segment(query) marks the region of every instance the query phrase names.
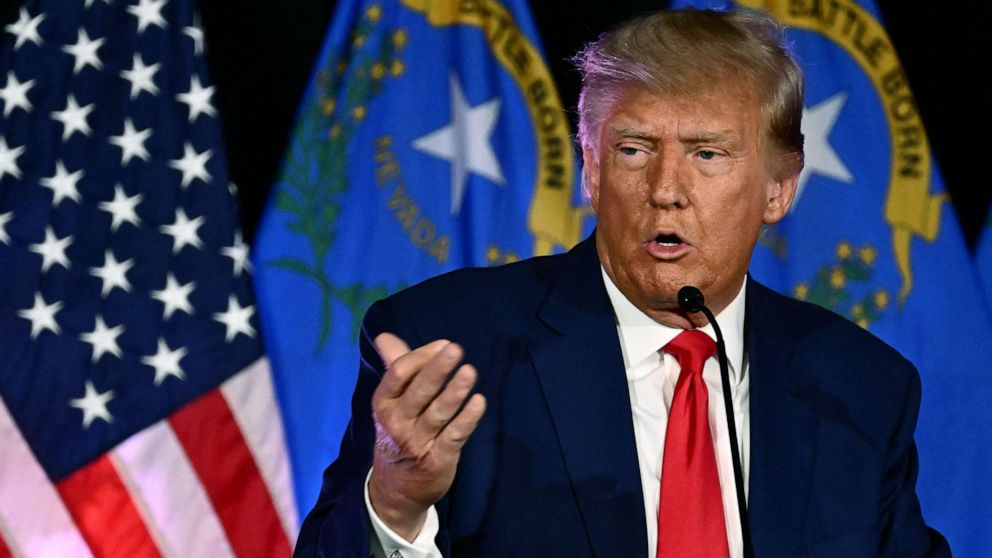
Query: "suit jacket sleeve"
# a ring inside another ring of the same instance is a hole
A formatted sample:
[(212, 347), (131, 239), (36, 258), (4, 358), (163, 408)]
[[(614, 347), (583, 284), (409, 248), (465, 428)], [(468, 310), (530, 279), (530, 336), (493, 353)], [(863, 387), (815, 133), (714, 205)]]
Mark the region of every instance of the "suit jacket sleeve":
[(882, 511), (888, 515), (888, 524), (883, 526), (882, 555), (888, 557), (951, 557), (947, 541), (937, 532), (927, 526), (923, 518), (915, 488), (918, 474), (918, 455), (913, 437), (920, 407), (921, 391), (919, 376), (915, 369), (910, 374), (906, 391), (905, 408), (899, 427), (894, 435), (886, 466), (886, 474), (882, 490)]

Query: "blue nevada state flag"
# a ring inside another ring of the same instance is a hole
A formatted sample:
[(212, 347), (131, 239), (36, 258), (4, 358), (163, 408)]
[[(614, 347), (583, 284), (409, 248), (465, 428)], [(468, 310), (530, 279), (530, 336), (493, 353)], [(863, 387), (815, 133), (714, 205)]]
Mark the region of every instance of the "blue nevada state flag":
[(309, 87), (302, 102), (294, 135), (253, 251), (257, 293), (269, 354), (277, 371), (277, 388), (285, 421), (299, 506), (304, 513), (316, 500), (323, 470), (334, 458), (350, 412), (350, 400), (358, 367), (357, 334), (364, 311), (377, 298), (426, 278), (458, 267), (492, 265), (568, 248), (581, 238), (584, 212), (576, 208), (576, 168), (567, 124), (524, 0), (464, 2), (417, 0), (351, 0), (341, 1)]
[[(752, 262), (752, 276), (781, 292), (825, 306), (851, 319), (892, 345), (918, 367), (922, 376), (923, 400), (917, 435), (921, 464), (918, 488), (926, 520), (948, 537), (956, 556), (982, 558), (992, 545), (992, 486), (987, 479), (992, 466), (992, 372), (992, 330), (968, 251), (934, 160), (903, 69), (872, 1), (833, 1), (739, 0), (736, 6), (765, 9), (790, 28), (787, 33), (807, 78), (803, 130), (806, 140), (806, 164), (791, 213), (783, 222), (764, 231)], [(699, 1), (696, 7), (731, 7), (732, 3)]]
[(985, 291), (987, 308), (992, 312), (992, 206), (990, 206), (988, 215), (986, 219), (983, 232), (976, 250), (976, 261), (979, 274)]

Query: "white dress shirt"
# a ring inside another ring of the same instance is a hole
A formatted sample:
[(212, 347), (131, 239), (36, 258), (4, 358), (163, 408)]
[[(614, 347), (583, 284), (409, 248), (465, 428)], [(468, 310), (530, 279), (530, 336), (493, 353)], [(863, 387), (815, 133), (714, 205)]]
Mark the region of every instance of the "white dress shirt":
[[(615, 314), (628, 385), (645, 508), (649, 558), (654, 558), (656, 553), (660, 486), (666, 429), (675, 388), (681, 369), (676, 359), (660, 349), (684, 330), (659, 324), (635, 307), (618, 289), (604, 271), (603, 277)], [(743, 557), (743, 547), (728, 430), (718, 358), (714, 356), (704, 363), (703, 376), (708, 392), (708, 418), (714, 446), (731, 558)], [(723, 333), (729, 364), (730, 380), (746, 494), (748, 473), (749, 425), (749, 385), (744, 358), (744, 343), (745, 289), (743, 283), (737, 297), (715, 317)], [(715, 340), (715, 333), (711, 324), (699, 329)]]
[[(602, 275), (615, 314), (628, 386), (644, 503), (649, 558), (656, 558), (657, 523), (663, 455), (668, 415), (680, 369), (677, 359), (661, 351), (663, 347), (683, 330), (658, 324), (637, 308), (620, 292), (603, 269)], [(703, 373), (709, 396), (709, 422), (714, 444), (731, 558), (742, 558), (743, 548), (727, 422), (725, 415), (719, 361), (714, 356), (705, 362)], [(743, 282), (739, 293), (729, 305), (715, 317), (723, 333), (730, 369), (730, 379), (745, 486), (747, 492), (749, 436), (749, 385), (744, 350), (745, 289)], [(368, 476), (365, 488), (366, 507), (371, 520), (373, 544), (377, 541), (385, 558), (442, 558), (434, 541), (439, 525), (436, 508), (430, 507), (425, 525), (412, 544), (393, 532), (375, 513), (368, 497)], [(699, 329), (715, 340), (714, 328), (708, 325)]]

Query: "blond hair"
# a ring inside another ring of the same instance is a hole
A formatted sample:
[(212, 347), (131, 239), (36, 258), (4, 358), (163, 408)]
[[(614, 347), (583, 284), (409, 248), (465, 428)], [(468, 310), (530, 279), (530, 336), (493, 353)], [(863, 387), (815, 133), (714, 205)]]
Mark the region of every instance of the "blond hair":
[(759, 99), (767, 133), (780, 154), (799, 165), (787, 164), (787, 174), (798, 173), (803, 165), (803, 137), (800, 126), (803, 107), (803, 75), (785, 44), (783, 27), (763, 12), (750, 10), (722, 11), (686, 9), (660, 12), (626, 22), (585, 47), (574, 59), (583, 79), (578, 108), (579, 116), (578, 139), (581, 147), (598, 154), (600, 128), (610, 109), (628, 88), (642, 88), (661, 95), (692, 96), (736, 78), (750, 87)]

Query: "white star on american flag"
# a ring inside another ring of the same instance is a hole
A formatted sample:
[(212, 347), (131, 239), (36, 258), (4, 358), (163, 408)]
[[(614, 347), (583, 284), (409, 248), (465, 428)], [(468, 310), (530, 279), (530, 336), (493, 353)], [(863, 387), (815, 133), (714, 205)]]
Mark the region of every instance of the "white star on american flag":
[(136, 226), (140, 226), (141, 220), (136, 211), (136, 207), (142, 200), (143, 194), (139, 193), (132, 196), (128, 197), (120, 184), (115, 185), (114, 199), (110, 201), (100, 202), (99, 208), (111, 214), (112, 220), (110, 228), (112, 232), (116, 232), (120, 225), (126, 222)]
[(3, 136), (0, 136), (0, 179), (8, 174), (18, 180), (21, 176), (21, 171), (17, 163), (17, 159), (22, 155), (25, 149), (24, 146), (20, 146), (12, 148), (10, 147)]
[(185, 347), (180, 347), (174, 350), (169, 348), (164, 339), (159, 338), (157, 344), (157, 351), (154, 355), (142, 357), (141, 362), (155, 369), (154, 385), (159, 386), (168, 376), (173, 376), (181, 380), (185, 379), (185, 374), (179, 363), (188, 352)]
[(125, 325), (119, 325), (112, 327), (108, 327), (101, 315), (96, 315), (94, 329), (91, 331), (81, 334), (79, 338), (83, 341), (91, 345), (93, 350), (91, 361), (97, 363), (104, 354), (109, 353), (118, 358), (122, 357), (122, 351), (116, 339), (124, 333)]
[(49, 270), (53, 265), (57, 264), (67, 269), (71, 266), (65, 250), (73, 243), (72, 234), (62, 238), (57, 238), (50, 224), (46, 228), (44, 241), (40, 243), (30, 245), (28, 249), (42, 256), (42, 261), (41, 270), (44, 272)]
[(112, 144), (121, 148), (121, 165), (126, 166), (134, 156), (147, 162), (151, 157), (145, 146), (145, 141), (153, 134), (150, 128), (142, 130), (136, 130), (131, 119), (126, 117), (124, 124), (124, 130), (122, 134), (117, 136), (112, 136), (107, 140)]
[(153, 95), (158, 95), (159, 91), (158, 87), (154, 82), (154, 77), (162, 64), (156, 63), (149, 65), (145, 65), (140, 54), (134, 53), (132, 61), (132, 65), (130, 70), (124, 70), (120, 72), (121, 77), (129, 81), (131, 86), (130, 93), (130, 98), (135, 99), (144, 91), (148, 92)]
[(163, 317), (167, 321), (175, 311), (180, 310), (189, 315), (193, 314), (193, 308), (189, 300), (190, 293), (195, 289), (195, 282), (192, 281), (185, 284), (180, 284), (171, 271), (167, 276), (165, 287), (162, 290), (152, 291), (151, 296), (164, 304)]
[(11, 33), (16, 36), (14, 51), (18, 50), (25, 42), (30, 41), (39, 47), (43, 44), (43, 40), (39, 34), (38, 29), (39, 25), (45, 19), (46, 14), (42, 13), (32, 18), (26, 8), (22, 7), (19, 13), (19, 17), (17, 22), (9, 24), (5, 27), (6, 31)]
[(149, 25), (154, 25), (162, 29), (166, 27), (167, 23), (161, 14), (161, 10), (168, 0), (140, 0), (138, 6), (128, 6), (127, 11), (136, 17), (138, 21), (138, 32), (142, 34)]
[(126, 276), (127, 272), (134, 266), (134, 260), (130, 259), (122, 262), (117, 261), (112, 251), (108, 248), (105, 252), (105, 258), (103, 266), (91, 268), (89, 272), (92, 275), (97, 277), (102, 280), (101, 296), (106, 297), (114, 287), (119, 288), (126, 292), (130, 292), (132, 286)]
[(184, 142), (184, 153), (182, 158), (170, 161), (169, 166), (181, 172), (182, 176), (181, 187), (186, 189), (196, 178), (205, 182), (210, 182), (211, 176), (206, 169), (206, 165), (212, 155), (212, 150), (209, 149), (203, 152), (197, 153), (190, 142)]
[(101, 419), (108, 423), (113, 422), (113, 417), (106, 406), (115, 396), (114, 390), (110, 390), (102, 393), (97, 392), (92, 382), (88, 380), (85, 385), (85, 393), (83, 397), (70, 400), (70, 406), (80, 409), (83, 413), (82, 425), (84, 429), (88, 429), (95, 419)]
[(241, 233), (237, 232), (235, 235), (234, 242), (232, 246), (222, 248), (221, 253), (225, 256), (231, 258), (233, 263), (233, 272), (235, 277), (239, 277), (244, 270), (251, 270), (250, 262), (248, 258), (249, 248), (243, 241)]
[(66, 103), (66, 108), (61, 111), (56, 111), (52, 112), (52, 118), (62, 123), (64, 127), (62, 138), (63, 143), (69, 139), (73, 134), (77, 132), (81, 133), (85, 136), (89, 136), (93, 132), (87, 121), (88, 116), (94, 109), (95, 104), (90, 104), (80, 107), (77, 102), (73, 94), (69, 94)]
[(185, 93), (180, 93), (175, 98), (188, 106), (189, 114), (189, 122), (193, 122), (198, 118), (200, 114), (205, 114), (209, 116), (215, 116), (216, 112), (210, 100), (214, 92), (214, 86), (204, 88), (202, 85), (198, 76), (194, 75), (191, 77), (189, 90)]
[(202, 29), (199, 28), (199, 23), (194, 23), (196, 25), (184, 27), (183, 33), (191, 38), (194, 42), (194, 52), (197, 56), (203, 53), (204, 35)]
[(74, 61), (73, 74), (77, 74), (88, 65), (98, 70), (102, 70), (102, 63), (97, 53), (98, 49), (105, 43), (106, 39), (101, 37), (92, 41), (83, 27), (78, 30), (76, 43), (62, 47), (62, 50), (74, 57)]
[(177, 253), (185, 246), (189, 245), (199, 249), (203, 245), (197, 231), (204, 221), (204, 217), (200, 216), (190, 220), (182, 208), (177, 208), (175, 220), (173, 224), (163, 225), (159, 228), (162, 232), (173, 237), (173, 253)]
[(3, 88), (0, 88), (0, 100), (3, 100), (4, 104), (3, 116), (8, 117), (14, 109), (21, 108), (26, 112), (30, 113), (33, 107), (27, 96), (28, 91), (33, 87), (35, 80), (31, 79), (25, 82), (20, 82), (13, 71), (9, 71), (7, 75), (7, 80)]
[(52, 207), (58, 207), (62, 201), (68, 198), (78, 203), (81, 201), (78, 189), (78, 183), (85, 174), (83, 169), (70, 173), (65, 169), (62, 161), (57, 161), (54, 175), (44, 178), (40, 180), (41, 185), (52, 190), (53, 194)]
[(8, 232), (6, 229), (6, 225), (12, 220), (14, 215), (13, 211), (11, 211), (0, 214), (0, 243), (6, 244), (10, 244), (10, 237)]
[(222, 313), (214, 313), (213, 317), (217, 321), (225, 325), (226, 329), (225, 340), (230, 343), (240, 332), (250, 337), (255, 337), (255, 329), (250, 325), (249, 321), (255, 310), (253, 305), (242, 307), (239, 303), (236, 296), (232, 294), (229, 297), (227, 310)]
[(18, 312), (19, 316), (28, 320), (31, 322), (31, 338), (35, 339), (45, 330), (51, 331), (56, 334), (60, 334), (61, 330), (59, 325), (55, 318), (55, 314), (62, 308), (63, 304), (59, 299), (50, 304), (46, 303), (44, 299), (40, 293), (35, 293), (33, 306), (28, 309), (23, 309)]

